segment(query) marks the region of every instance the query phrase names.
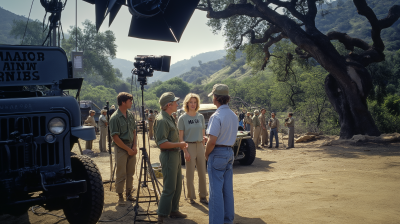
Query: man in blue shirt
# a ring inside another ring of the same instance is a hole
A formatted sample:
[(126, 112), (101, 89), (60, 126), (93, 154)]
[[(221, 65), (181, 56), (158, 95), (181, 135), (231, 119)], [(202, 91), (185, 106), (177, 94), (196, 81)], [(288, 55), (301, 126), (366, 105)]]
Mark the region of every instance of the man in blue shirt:
[(215, 84), (212, 92), (208, 95), (213, 97), (213, 102), (218, 108), (210, 118), (206, 132), (209, 135), (206, 147), (205, 156), (208, 161), (209, 189), (210, 193), (209, 202), (209, 224), (219, 224), (224, 223), (233, 224), (234, 216), (233, 178), (233, 169), (234, 156), (232, 148), (236, 140), (238, 124), (238, 119), (234, 112), (229, 107), (227, 104), (230, 99), (228, 86), (223, 84)]

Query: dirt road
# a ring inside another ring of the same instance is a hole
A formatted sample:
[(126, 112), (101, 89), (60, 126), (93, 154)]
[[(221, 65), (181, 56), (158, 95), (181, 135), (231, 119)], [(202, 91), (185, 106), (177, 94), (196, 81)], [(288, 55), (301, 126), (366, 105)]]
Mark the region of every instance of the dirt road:
[[(236, 162), (234, 167), (235, 224), (296, 223), (400, 223), (400, 143), (383, 144), (365, 143), (361, 145), (351, 145), (347, 144), (319, 147), (323, 139), (309, 143), (296, 144), (294, 149), (287, 150), (283, 148), (258, 150), (255, 162), (250, 166), (242, 166)], [(193, 205), (186, 203), (182, 191), (181, 204), (181, 211), (188, 214), (188, 218), (179, 220), (166, 219), (165, 223), (189, 223), (208, 223), (208, 207), (198, 202)], [(44, 214), (38, 215), (29, 212), (21, 217), (0, 216), (0, 223), (68, 223), (60, 218)], [(104, 210), (101, 220), (112, 220), (127, 213), (132, 207), (116, 207), (117, 197), (116, 192), (110, 192), (107, 184), (105, 193), (106, 197)], [(103, 153), (93, 159), (99, 167), (104, 180), (108, 180), (110, 175), (108, 154)], [(152, 140), (151, 159), (152, 163), (158, 162), (158, 152)], [(112, 223), (126, 222), (133, 223), (133, 211), (124, 217)], [(51, 213), (63, 216), (63, 211), (55, 211)], [(94, 142), (94, 151), (98, 151), (98, 143)], [(79, 153), (76, 146), (73, 151)], [(135, 176), (135, 186), (138, 180)], [(42, 213), (45, 209), (38, 209)], [(155, 205), (150, 208), (155, 210)]]

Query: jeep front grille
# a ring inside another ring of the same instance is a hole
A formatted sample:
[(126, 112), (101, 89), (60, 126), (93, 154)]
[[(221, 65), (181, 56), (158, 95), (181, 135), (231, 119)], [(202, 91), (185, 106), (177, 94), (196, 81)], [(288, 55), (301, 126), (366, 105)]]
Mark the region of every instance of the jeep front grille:
[(28, 143), (20, 143), (0, 144), (0, 173), (2, 173), (19, 170), (24, 168), (37, 167), (37, 168), (51, 166), (60, 164), (60, 149), (62, 149), (62, 141), (58, 139), (53, 143), (48, 143), (44, 140), (44, 136), (49, 132), (47, 129), (47, 122), (46, 118), (51, 119), (45, 116), (34, 115), (25, 115), (21, 116), (15, 115), (4, 118), (0, 118), (0, 142), (12, 140), (12, 133), (18, 130), (20, 134), (28, 134), (32, 133), (33, 137), (33, 144)]

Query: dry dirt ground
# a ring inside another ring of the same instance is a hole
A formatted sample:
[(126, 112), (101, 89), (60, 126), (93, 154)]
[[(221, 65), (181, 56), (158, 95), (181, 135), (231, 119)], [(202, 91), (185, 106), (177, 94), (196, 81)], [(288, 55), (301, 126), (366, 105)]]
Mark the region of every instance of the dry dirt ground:
[[(294, 148), (287, 150), (283, 147), (257, 150), (256, 161), (250, 166), (242, 166), (235, 161), (234, 168), (235, 224), (294, 223), (400, 223), (400, 143), (381, 144), (371, 143), (363, 143), (356, 145), (340, 144), (318, 147), (328, 137), (308, 143), (297, 143)], [(109, 190), (109, 184), (105, 184), (105, 205), (101, 220), (113, 220), (124, 215), (124, 217), (111, 223), (133, 223), (134, 213), (131, 206), (123, 207), (116, 207), (117, 197), (116, 193)], [(164, 222), (179, 224), (208, 223), (208, 207), (198, 202), (192, 206), (186, 202), (182, 191), (180, 210), (188, 214), (188, 218), (178, 220), (168, 219)], [(45, 214), (36, 215), (30, 211), (21, 217), (0, 216), (0, 223), (68, 223), (65, 219)], [(100, 169), (104, 180), (110, 180), (109, 156), (107, 153), (102, 153), (93, 159)], [(151, 163), (157, 163), (159, 151), (155, 146), (154, 141), (151, 141)], [(63, 211), (52, 211), (51, 213), (63, 216)], [(98, 152), (98, 139), (94, 144), (94, 151)], [(73, 152), (80, 153), (76, 145)], [(142, 208), (147, 209), (148, 204), (142, 204)], [(137, 187), (137, 175), (135, 175), (135, 187)], [(156, 209), (155, 205), (151, 205), (149, 209)], [(47, 212), (41, 208), (36, 212)], [(85, 146), (83, 140), (80, 145)], [(140, 165), (140, 155), (138, 160)]]

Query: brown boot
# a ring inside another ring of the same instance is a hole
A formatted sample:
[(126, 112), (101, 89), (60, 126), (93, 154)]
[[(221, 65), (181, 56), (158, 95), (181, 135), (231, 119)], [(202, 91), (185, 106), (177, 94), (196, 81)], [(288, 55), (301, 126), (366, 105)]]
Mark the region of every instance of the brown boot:
[(200, 200), (200, 202), (204, 204), (208, 204), (208, 201), (206, 197), (201, 197)]
[(176, 212), (171, 212), (170, 214), (170, 218), (186, 218), (187, 216), (187, 214), (183, 213), (182, 213), (179, 211), (174, 211)]
[(119, 198), (118, 202), (118, 206), (123, 207), (125, 207), (126, 203), (123, 197), (123, 194), (122, 193), (118, 193)]
[(131, 201), (136, 201), (136, 200), (131, 194), (131, 189), (127, 189), (126, 194), (127, 202), (128, 200)]
[(166, 217), (167, 216), (163, 216), (159, 215), (158, 216), (157, 224), (163, 224), (163, 222)]

